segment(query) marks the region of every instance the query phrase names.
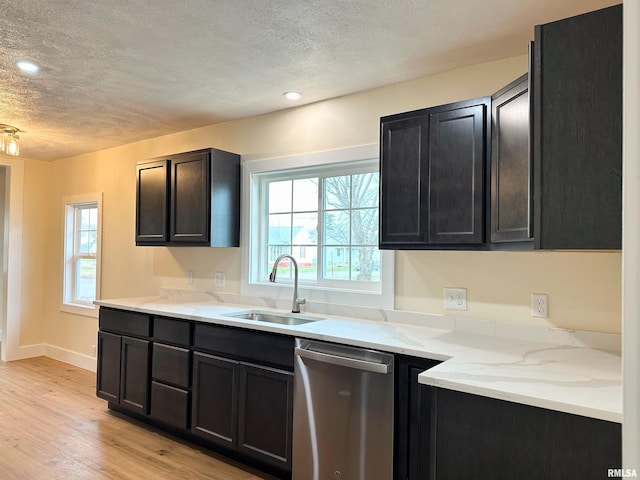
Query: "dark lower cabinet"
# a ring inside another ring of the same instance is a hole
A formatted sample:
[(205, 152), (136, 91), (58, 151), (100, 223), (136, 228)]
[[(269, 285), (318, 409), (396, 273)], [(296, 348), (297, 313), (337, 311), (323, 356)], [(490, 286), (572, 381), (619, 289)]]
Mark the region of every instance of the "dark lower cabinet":
[(194, 355), (192, 425), (192, 432), (200, 437), (277, 468), (289, 471), (291, 467), (291, 451), (293, 384), (293, 373), (196, 352)]
[(250, 364), (241, 364), (240, 373), (238, 440), (238, 448), (240, 452), (269, 464), (275, 467), (287, 470), (291, 470), (293, 395), (293, 373)]
[(621, 424), (443, 389), (431, 387), (433, 422), (432, 428), (431, 463), (431, 480), (541, 480), (563, 480), (568, 478), (584, 480), (607, 478), (608, 469), (621, 467)]
[(104, 332), (99, 332), (98, 341), (97, 396), (136, 413), (144, 415), (148, 413), (149, 395), (148, 384), (148, 377), (150, 341)]
[(109, 407), (182, 437), (220, 451), (228, 456), (266, 470), (282, 478), (290, 478), (291, 467), (293, 394), (293, 337), (144, 314), (136, 312), (101, 307), (98, 348), (96, 394), (109, 402)]
[[(152, 349), (150, 417), (180, 429), (187, 429), (189, 425), (190, 399), (190, 377), (191, 355), (190, 349), (154, 342)], [(154, 337), (157, 338), (156, 326), (154, 324)]]
[(431, 436), (431, 398), (430, 387), (418, 384), (418, 375), (441, 362), (428, 359), (402, 356), (396, 356), (396, 429), (394, 453), (395, 463), (395, 480), (426, 480), (430, 478), (430, 460), (429, 456)]
[(96, 392), (98, 397), (113, 403), (118, 404), (120, 399), (121, 350), (121, 342), (122, 336), (120, 335), (100, 331), (98, 334), (98, 343)]
[(122, 336), (121, 371), (120, 406), (121, 406), (143, 415), (148, 413), (149, 395), (149, 379), (148, 374), (149, 370), (150, 342), (146, 340)]
[(189, 425), (189, 420), (188, 416), (189, 408), (189, 393), (187, 390), (171, 386), (160, 382), (151, 381), (151, 394), (150, 417), (176, 428), (183, 430), (187, 429)]
[(192, 433), (209, 441), (235, 450), (237, 446), (238, 390), (238, 378), (239, 362), (197, 352), (193, 356), (193, 380)]

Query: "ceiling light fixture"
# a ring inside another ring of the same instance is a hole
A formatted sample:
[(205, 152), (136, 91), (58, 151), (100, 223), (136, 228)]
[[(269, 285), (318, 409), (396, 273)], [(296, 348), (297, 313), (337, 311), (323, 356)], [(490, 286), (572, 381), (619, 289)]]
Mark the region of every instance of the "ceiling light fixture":
[(24, 60), (21, 60), (16, 62), (16, 66), (23, 72), (29, 74), (34, 74), (38, 72), (40, 67), (36, 64), (32, 62)]
[(296, 91), (286, 91), (288, 92), (284, 92), (283, 95), (286, 99), (291, 100), (297, 100), (301, 98), (301, 93), (300, 93)]
[(21, 132), (18, 128), (8, 125), (4, 124), (0, 124), (0, 153), (5, 153), (9, 155), (18, 156), (19, 154), (19, 137), (18, 132)]

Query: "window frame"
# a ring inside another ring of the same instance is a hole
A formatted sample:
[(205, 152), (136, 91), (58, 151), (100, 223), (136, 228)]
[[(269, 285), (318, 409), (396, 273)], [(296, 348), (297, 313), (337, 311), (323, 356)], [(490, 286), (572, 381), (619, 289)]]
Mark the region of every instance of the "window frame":
[[(63, 222), (62, 288), (61, 294), (60, 311), (98, 318), (98, 310), (95, 304), (78, 301), (75, 297), (75, 288), (77, 284), (77, 260), (84, 258), (96, 259), (96, 283), (95, 300), (100, 299), (101, 285), (102, 208), (102, 192), (70, 196), (62, 198)], [(95, 255), (75, 251), (76, 240), (79, 234), (79, 228), (77, 216), (75, 212), (77, 208), (85, 205), (91, 205), (97, 207), (96, 244), (96, 251)]]
[[(350, 163), (357, 168), (358, 163), (375, 160), (378, 166), (379, 150), (376, 144), (315, 153), (248, 161), (244, 160), (242, 164), (242, 231), (241, 239), (242, 259), (241, 293), (277, 299), (289, 299), (292, 293), (290, 280), (279, 277), (277, 284), (269, 283), (267, 279), (252, 282), (252, 272), (256, 257), (255, 246), (264, 232), (260, 231), (260, 222), (253, 220), (260, 209), (259, 204), (266, 200), (259, 195), (259, 187), (256, 175), (266, 175), (287, 170), (307, 169), (310, 174), (314, 168), (320, 170), (334, 165), (337, 173), (347, 171), (352, 167), (344, 164)], [(299, 296), (305, 297), (307, 301), (390, 309), (394, 308), (394, 251), (380, 250), (380, 289), (375, 291), (359, 289), (356, 282), (348, 282), (350, 288), (341, 288), (337, 286), (311, 285), (300, 284), (299, 289)], [(297, 174), (292, 173), (292, 179)]]

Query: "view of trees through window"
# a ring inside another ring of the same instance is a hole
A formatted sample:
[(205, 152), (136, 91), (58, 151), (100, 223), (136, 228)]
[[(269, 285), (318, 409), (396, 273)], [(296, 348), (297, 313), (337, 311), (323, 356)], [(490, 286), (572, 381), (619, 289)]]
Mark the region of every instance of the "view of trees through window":
[[(380, 255), (378, 249), (378, 206), (379, 176), (378, 171), (340, 175), (316, 175), (303, 178), (277, 179), (268, 182), (267, 270), (271, 268), (278, 255), (288, 252), (298, 260), (301, 279), (317, 281), (325, 280), (371, 282), (380, 282)], [(279, 267), (279, 276), (291, 275), (287, 259)]]

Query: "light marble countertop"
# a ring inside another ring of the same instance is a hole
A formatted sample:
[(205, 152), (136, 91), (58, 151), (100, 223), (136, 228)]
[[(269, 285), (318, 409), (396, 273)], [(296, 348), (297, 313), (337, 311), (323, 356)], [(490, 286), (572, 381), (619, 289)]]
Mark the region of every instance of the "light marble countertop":
[(358, 346), (443, 361), (439, 365), (419, 374), (419, 383), (615, 422), (622, 422), (622, 378), (620, 353), (593, 348), (572, 342), (565, 344), (539, 341), (539, 335), (531, 335), (531, 328), (523, 328), (521, 338), (512, 332), (507, 336), (480, 334), (448, 327), (448, 323), (439, 318), (436, 322), (424, 321), (425, 325), (434, 324), (439, 327), (416, 325), (415, 314), (407, 313), (408, 323), (402, 323), (403, 313), (395, 311), (391, 321), (385, 313), (382, 320), (363, 320), (351, 317), (312, 313), (304, 315), (323, 319), (315, 322), (289, 326), (231, 318), (227, 315), (255, 309), (285, 312), (264, 306), (233, 303), (219, 295), (193, 292), (186, 294), (173, 291), (152, 297), (104, 300), (95, 301), (97, 305), (177, 318), (239, 327)]

